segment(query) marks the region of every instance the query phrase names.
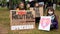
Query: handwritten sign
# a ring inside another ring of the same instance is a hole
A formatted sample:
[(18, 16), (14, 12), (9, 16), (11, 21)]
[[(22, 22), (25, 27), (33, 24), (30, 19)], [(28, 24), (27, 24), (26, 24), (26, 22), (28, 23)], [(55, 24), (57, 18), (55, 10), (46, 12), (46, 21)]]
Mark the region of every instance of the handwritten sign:
[(51, 18), (50, 16), (41, 16), (41, 19), (39, 25), (39, 30), (43, 30), (50, 31), (50, 30)]
[(35, 12), (35, 17), (38, 17), (43, 16), (43, 9), (44, 11), (43, 6), (40, 7), (34, 7), (33, 9)]
[(11, 30), (21, 30), (30, 29), (34, 29), (35, 27), (35, 18), (33, 14), (32, 15), (33, 12), (32, 11), (22, 10), (16, 11), (18, 10), (11, 10), (10, 13), (10, 18)]

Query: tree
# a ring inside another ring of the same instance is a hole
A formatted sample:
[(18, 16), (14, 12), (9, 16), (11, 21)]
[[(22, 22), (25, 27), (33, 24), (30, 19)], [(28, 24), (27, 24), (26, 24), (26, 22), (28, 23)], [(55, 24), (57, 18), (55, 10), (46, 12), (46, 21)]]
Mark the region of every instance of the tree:
[(6, 0), (2, 0), (2, 5), (3, 7), (6, 6), (7, 1)]

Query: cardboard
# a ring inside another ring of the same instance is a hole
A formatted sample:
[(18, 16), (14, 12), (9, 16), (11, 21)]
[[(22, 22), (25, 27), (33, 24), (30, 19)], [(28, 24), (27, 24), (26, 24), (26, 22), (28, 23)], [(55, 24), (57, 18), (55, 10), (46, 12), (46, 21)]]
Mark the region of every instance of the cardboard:
[(33, 14), (33, 11), (28, 10), (30, 11), (24, 10), (18, 10), (20, 11), (15, 10), (11, 10), (10, 13), (10, 20), (11, 30), (21, 30), (30, 29), (34, 29), (35, 27), (35, 18)]

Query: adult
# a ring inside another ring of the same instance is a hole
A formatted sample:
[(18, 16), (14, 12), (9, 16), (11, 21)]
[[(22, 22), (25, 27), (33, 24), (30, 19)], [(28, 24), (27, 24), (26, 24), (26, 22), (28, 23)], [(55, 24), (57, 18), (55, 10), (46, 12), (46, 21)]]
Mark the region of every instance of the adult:
[(55, 11), (56, 7), (57, 0), (53, 0), (53, 8)]

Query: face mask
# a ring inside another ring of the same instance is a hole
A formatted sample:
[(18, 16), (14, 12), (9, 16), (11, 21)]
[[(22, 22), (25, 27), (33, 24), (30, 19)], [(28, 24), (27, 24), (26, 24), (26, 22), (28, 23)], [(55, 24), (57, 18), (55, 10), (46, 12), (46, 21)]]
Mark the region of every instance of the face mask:
[(52, 12), (48, 12), (50, 15), (54, 13)]

